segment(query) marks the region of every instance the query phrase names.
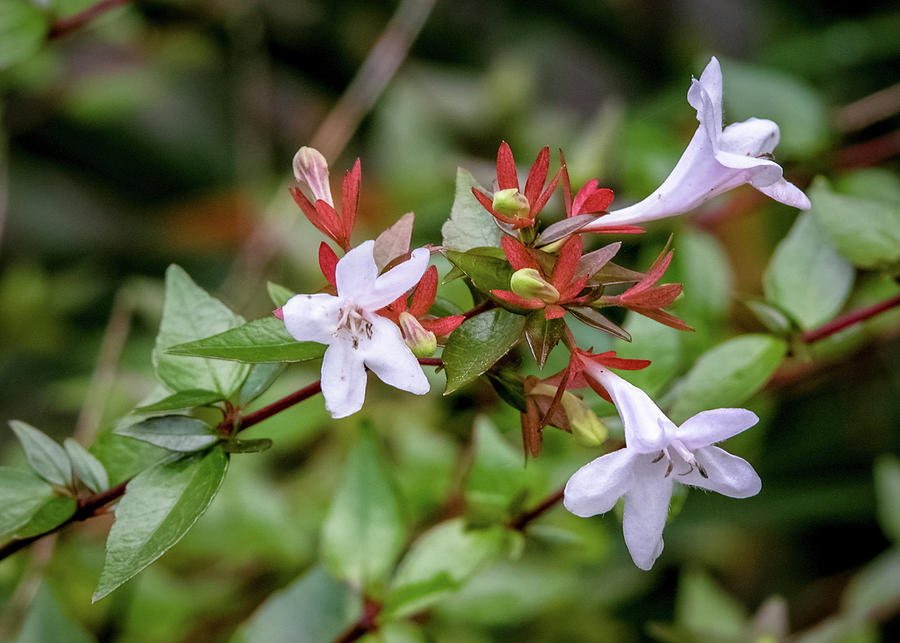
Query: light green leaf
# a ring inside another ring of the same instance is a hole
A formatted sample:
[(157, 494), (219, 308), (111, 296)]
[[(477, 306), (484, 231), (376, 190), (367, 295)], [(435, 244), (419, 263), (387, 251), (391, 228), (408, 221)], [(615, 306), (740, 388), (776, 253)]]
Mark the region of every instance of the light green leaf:
[(33, 3), (26, 0), (5, 0), (0, 5), (0, 70), (5, 69), (29, 57), (40, 48), (44, 41), (48, 28), (48, 19), (40, 9)]
[(281, 307), (292, 297), (297, 293), (286, 287), (273, 282), (267, 282), (267, 288), (269, 296), (276, 308)]
[(764, 274), (764, 290), (766, 299), (791, 316), (806, 331), (828, 322), (843, 306), (851, 290), (855, 274), (854, 266), (836, 251), (828, 236), (822, 231), (813, 214), (807, 212), (800, 214), (787, 236), (778, 245)]
[(245, 454), (248, 453), (258, 453), (268, 450), (273, 444), (273, 440), (267, 438), (246, 440), (233, 439), (222, 442), (222, 449), (227, 453)]
[(220, 360), (234, 360), (242, 362), (299, 362), (318, 358), (323, 355), (328, 346), (312, 342), (297, 342), (287, 331), (282, 321), (273, 316), (252, 321), (214, 336), (170, 347), (166, 352), (172, 355), (186, 355), (216, 358)]
[(625, 328), (632, 338), (632, 342), (616, 342), (614, 347), (619, 357), (634, 359), (647, 359), (651, 361), (650, 365), (644, 369), (631, 371), (619, 371), (619, 375), (653, 396), (660, 392), (675, 376), (681, 367), (683, 352), (681, 341), (681, 331), (660, 324), (642, 315), (630, 311), (626, 319)]
[(406, 537), (406, 521), (401, 502), (394, 483), (380, 455), (378, 442), (371, 428), (365, 427), (362, 431), (349, 455), (345, 469), (343, 482), (337, 492), (322, 526), (321, 544), (324, 563), (332, 573), (369, 592), (384, 581), (404, 546)]
[(667, 278), (671, 281), (681, 281), (684, 285), (683, 294), (678, 304), (680, 311), (688, 311), (681, 316), (691, 317), (698, 316), (705, 320), (721, 318), (729, 312), (733, 279), (732, 270), (726, 254), (714, 236), (688, 228), (679, 233), (676, 241), (675, 261), (679, 276)]
[(58, 601), (46, 584), (42, 583), (30, 606), (18, 635), (12, 643), (90, 643), (95, 640), (83, 627), (67, 615)]
[(463, 252), (475, 247), (488, 246), (499, 247), (502, 233), (497, 226), (493, 217), (477, 200), (472, 193), (473, 187), (487, 193), (469, 172), (458, 167), (454, 202), (451, 208), (450, 219), (443, 224), (442, 229), (443, 245), (448, 249)]
[(35, 471), (48, 482), (62, 486), (70, 486), (72, 482), (72, 467), (64, 449), (50, 437), (29, 424), (16, 420), (11, 420), (10, 425), (20, 442), (25, 452), (28, 462)]
[(879, 456), (875, 463), (874, 471), (877, 507), (877, 514), (882, 530), (896, 545), (900, 545), (900, 458), (892, 454), (885, 453)]
[[(116, 434), (111, 430), (101, 432), (90, 448), (90, 452), (98, 458), (108, 473), (110, 484), (114, 485), (134, 476), (164, 459), (171, 457), (171, 451), (150, 444)], [(143, 420), (138, 416), (128, 416), (119, 422), (116, 428), (136, 423)]]
[(900, 205), (900, 201), (850, 196), (834, 193), (825, 177), (817, 177), (808, 192), (816, 220), (828, 234), (839, 252), (858, 266), (866, 268), (882, 268), (894, 271), (900, 270)]
[(744, 608), (713, 579), (707, 574), (698, 570), (688, 570), (681, 573), (675, 609), (677, 625), (703, 636), (706, 640), (717, 641), (743, 640), (746, 629), (749, 623), (749, 618)]
[(136, 408), (134, 412), (141, 413), (152, 413), (164, 411), (185, 409), (212, 404), (224, 399), (222, 394), (218, 392), (201, 390), (183, 390), (175, 393), (157, 402)]
[(49, 500), (53, 497), (53, 489), (48, 483), (30, 471), (26, 471), (8, 467), (0, 467), (0, 542), (4, 541), (21, 527), (27, 524), (33, 515)]
[(672, 420), (679, 423), (703, 410), (724, 407), (736, 407), (750, 398), (769, 378), (781, 362), (787, 348), (785, 342), (772, 336), (759, 334), (748, 334), (733, 338), (716, 346), (702, 355), (683, 379), (679, 381), (671, 395), (673, 401), (670, 410)]
[(206, 423), (198, 419), (182, 415), (170, 415), (166, 416), (150, 418), (134, 424), (118, 426), (114, 432), (118, 435), (134, 438), (172, 451), (189, 453), (203, 449), (217, 442), (220, 438)]
[(242, 408), (264, 393), (275, 381), (285, 369), (285, 364), (281, 363), (261, 363), (253, 366), (241, 390), (239, 398), (239, 404)]
[(290, 641), (298, 643), (317, 643), (334, 640), (361, 616), (362, 600), (346, 583), (336, 580), (320, 567), (313, 567), (290, 585), (272, 594), (240, 628), (230, 643), (271, 643), (279, 641)]
[(160, 557), (180, 540), (206, 510), (219, 488), (226, 472), (228, 458), (219, 448), (204, 452), (161, 462), (137, 475), (128, 485), (124, 497), (119, 501), (115, 513), (116, 519), (109, 533), (106, 548), (106, 558), (92, 602), (98, 601), (130, 579)]
[(861, 572), (852, 579), (842, 597), (842, 607), (845, 612), (861, 620), (865, 620), (868, 615), (888, 610), (900, 600), (900, 550), (892, 549), (880, 555), (866, 565)]
[(527, 318), (502, 309), (494, 309), (471, 318), (462, 323), (449, 337), (442, 354), (442, 358), (447, 375), (445, 395), (451, 393), (480, 376), (509, 351), (521, 337)]
[(212, 297), (201, 288), (178, 265), (171, 265), (166, 272), (166, 293), (163, 315), (153, 354), (154, 365), (158, 378), (174, 391), (201, 390), (219, 392), (224, 399), (230, 396), (242, 383), (249, 370), (245, 365), (173, 354), (167, 351), (170, 347), (210, 336), (244, 324), (243, 318), (233, 313), (220, 301)]
[(383, 614), (395, 618), (422, 610), (434, 604), (469, 578), (484, 564), (501, 553), (505, 540), (504, 527), (497, 526), (487, 529), (476, 529), (466, 530), (464, 521), (459, 517), (439, 524), (423, 534), (417, 539), (401, 562), (392, 582), (390, 593), (385, 603)]
[(34, 513), (26, 524), (16, 530), (15, 535), (17, 539), (27, 538), (50, 531), (70, 518), (78, 508), (74, 497), (59, 495), (51, 498)]

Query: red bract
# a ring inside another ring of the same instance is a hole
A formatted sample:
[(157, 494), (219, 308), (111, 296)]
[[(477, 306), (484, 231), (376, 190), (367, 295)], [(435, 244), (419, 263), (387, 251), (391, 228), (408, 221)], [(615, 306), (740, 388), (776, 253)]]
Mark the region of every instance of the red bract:
[(290, 192), (295, 201), (302, 210), (310, 222), (324, 234), (333, 240), (346, 252), (350, 250), (350, 237), (354, 226), (358, 205), (361, 176), (361, 161), (357, 158), (352, 169), (346, 173), (343, 181), (341, 210), (339, 214), (333, 205), (322, 199), (317, 199), (313, 205), (298, 187), (290, 187)]
[[(549, 147), (545, 146), (540, 152), (530, 170), (524, 190), (524, 196), (528, 203), (528, 213), (522, 216), (508, 216), (495, 210), (493, 206), (493, 198), (472, 187), (472, 193), (481, 204), (499, 221), (512, 225), (514, 229), (518, 229), (533, 226), (537, 215), (547, 203), (559, 180), (560, 172), (556, 174), (544, 190), (544, 185), (548, 176), (549, 164)], [(504, 140), (499, 147), (497, 158), (497, 181), (498, 191), (513, 189), (519, 192), (519, 183), (514, 158), (508, 144)]]
[(408, 304), (406, 295), (402, 296), (384, 308), (378, 311), (379, 314), (399, 324), (401, 313), (407, 312), (415, 318), (424, 329), (433, 333), (437, 337), (449, 335), (466, 318), (462, 315), (454, 315), (443, 317), (428, 316), (428, 311), (433, 304), (436, 296), (438, 281), (438, 274), (436, 266), (431, 266), (425, 271)]
[(576, 236), (570, 237), (562, 246), (551, 276), (548, 279), (528, 248), (512, 237), (505, 236), (500, 240), (507, 259), (515, 270), (532, 269), (540, 273), (545, 281), (555, 289), (558, 294), (556, 301), (547, 301), (543, 299), (524, 297), (512, 291), (500, 290), (491, 290), (492, 294), (516, 307), (528, 309), (544, 309), (545, 319), (561, 318), (565, 313), (564, 306), (572, 304), (580, 305), (585, 303), (578, 296), (587, 282), (587, 276), (575, 277), (581, 255), (581, 240)]

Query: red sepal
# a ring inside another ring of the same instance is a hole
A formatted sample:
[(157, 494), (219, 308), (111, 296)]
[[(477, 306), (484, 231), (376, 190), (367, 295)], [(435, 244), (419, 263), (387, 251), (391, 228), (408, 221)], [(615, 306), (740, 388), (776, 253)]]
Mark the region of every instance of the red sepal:
[(409, 307), (409, 313), (414, 317), (418, 318), (426, 314), (431, 306), (434, 302), (436, 295), (438, 283), (438, 272), (436, 266), (430, 266), (423, 275), (413, 294)]
[(510, 148), (506, 141), (502, 141), (498, 150), (497, 161), (497, 176), (498, 186), (500, 190), (514, 188), (518, 190), (519, 186), (515, 162)]
[(539, 153), (535, 161), (530, 170), (526, 183), (524, 194), (530, 205), (530, 214), (535, 214), (534, 205), (539, 199), (540, 194), (547, 177), (549, 166), (549, 147), (544, 146)]
[(532, 268), (540, 272), (540, 266), (528, 250), (522, 243), (510, 236), (503, 236), (501, 240), (501, 245), (507, 259), (515, 270), (519, 270), (525, 268)]
[(428, 319), (420, 319), (419, 322), (423, 328), (433, 333), (438, 337), (449, 335), (454, 330), (465, 320), (465, 316), (461, 315), (452, 315), (447, 317)]

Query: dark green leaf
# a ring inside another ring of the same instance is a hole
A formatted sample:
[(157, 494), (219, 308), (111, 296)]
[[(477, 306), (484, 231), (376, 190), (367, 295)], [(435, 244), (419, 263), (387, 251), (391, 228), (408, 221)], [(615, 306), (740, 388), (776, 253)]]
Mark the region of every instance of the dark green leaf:
[(106, 558), (97, 588), (92, 599), (95, 603), (130, 579), (161, 556), (184, 536), (206, 509), (219, 489), (227, 468), (228, 458), (220, 448), (162, 462), (136, 476), (127, 486), (126, 494), (119, 502), (115, 512), (116, 520), (108, 535)]
[(444, 253), (447, 259), (467, 276), (481, 293), (490, 296), (491, 290), (510, 290), (510, 280), (514, 271), (502, 252), (497, 249), (479, 247), (465, 253), (450, 251)]
[(703, 410), (724, 407), (735, 407), (746, 401), (765, 383), (780, 364), (786, 350), (786, 342), (768, 335), (750, 334), (732, 338), (704, 353), (674, 389), (671, 396), (674, 400), (670, 410), (670, 417), (676, 422), (680, 422)]
[(40, 48), (44, 41), (48, 27), (48, 20), (44, 13), (33, 3), (27, 0), (5, 0), (0, 6), (0, 70), (5, 69), (29, 57)]
[(524, 329), (527, 342), (538, 367), (542, 369), (551, 351), (563, 337), (566, 329), (565, 323), (562, 318), (546, 319), (543, 310), (538, 310), (527, 316), (527, 321)]
[(171, 265), (166, 272), (166, 293), (163, 315), (153, 354), (154, 365), (159, 378), (173, 391), (201, 390), (218, 392), (225, 399), (239, 388), (247, 374), (248, 369), (245, 365), (193, 357), (186, 357), (182, 354), (171, 353), (167, 350), (173, 346), (200, 339), (237, 327), (244, 323), (244, 319), (233, 313), (220, 301), (212, 297), (190, 279), (185, 271), (176, 265)]
[(239, 404), (242, 408), (264, 393), (275, 381), (285, 369), (285, 364), (281, 363), (261, 363), (253, 366), (247, 379), (242, 387), (239, 399)]
[(295, 292), (281, 285), (271, 282), (267, 282), (267, 288), (269, 296), (276, 308), (282, 307), (288, 300), (296, 294)]
[(778, 245), (764, 274), (764, 292), (767, 300), (789, 314), (804, 330), (814, 328), (828, 321), (841, 309), (851, 290), (855, 274), (854, 266), (836, 251), (828, 236), (820, 228), (814, 215), (810, 213), (802, 213), (797, 219), (789, 234)]
[(26, 423), (16, 420), (11, 420), (10, 425), (22, 445), (29, 463), (34, 470), (48, 482), (62, 486), (70, 486), (72, 482), (72, 468), (68, 457), (63, 447), (41, 431)]
[(502, 399), (522, 413), (526, 413), (526, 398), (524, 390), (524, 380), (517, 372), (511, 369), (505, 369), (498, 371), (488, 371), (487, 376), (494, 389)]
[(71, 517), (76, 510), (77, 506), (75, 499), (69, 496), (60, 495), (51, 498), (34, 513), (29, 521), (15, 532), (15, 538), (19, 539), (26, 538), (45, 533), (58, 526)]
[(30, 471), (26, 471), (8, 467), (0, 467), (0, 542), (5, 540), (23, 526), (27, 524), (33, 515), (49, 500), (53, 497), (53, 488), (45, 481)]
[(525, 317), (502, 309), (494, 309), (471, 318), (462, 323), (449, 337), (441, 357), (447, 374), (446, 395), (474, 380), (486, 371), (510, 350), (520, 338), (526, 321)]
[(631, 335), (626, 331), (613, 322), (608, 319), (596, 309), (584, 306), (568, 308), (568, 311), (577, 319), (588, 326), (607, 333), (613, 336), (628, 342), (632, 341)]
[(385, 580), (405, 544), (406, 532), (406, 521), (395, 484), (379, 453), (379, 446), (374, 432), (366, 427), (362, 431), (348, 458), (343, 480), (322, 526), (321, 546), (324, 563), (334, 574), (370, 591)]
[(220, 438), (206, 423), (198, 419), (182, 415), (169, 415), (165, 416), (150, 418), (137, 423), (118, 427), (114, 432), (118, 435), (130, 437), (173, 451), (189, 453), (203, 449), (217, 442)]
[[(90, 447), (90, 452), (100, 460), (109, 475), (110, 484), (114, 485), (132, 477), (162, 460), (171, 457), (171, 451), (142, 441), (137, 441), (129, 437), (120, 436), (109, 430), (101, 433)], [(119, 422), (115, 428), (123, 427), (143, 420), (138, 416), (128, 416)]]
[(134, 412), (143, 413), (152, 413), (164, 411), (185, 409), (212, 404), (224, 399), (221, 393), (217, 392), (201, 390), (183, 390), (175, 393), (159, 401), (149, 405), (136, 408)]
[(274, 317), (268, 317), (249, 322), (241, 326), (210, 337), (174, 346), (168, 349), (167, 353), (174, 355), (186, 355), (216, 358), (220, 360), (234, 360), (244, 362), (299, 362), (318, 358), (323, 355), (327, 346), (311, 342), (298, 342), (288, 333), (282, 321)]
[(79, 480), (92, 491), (96, 493), (103, 491), (109, 487), (108, 475), (102, 463), (78, 442), (72, 438), (65, 438), (64, 447), (68, 455), (75, 473)]
[(502, 233), (497, 226), (493, 217), (477, 200), (471, 192), (473, 187), (486, 192), (469, 172), (462, 168), (457, 168), (455, 198), (451, 208), (450, 217), (442, 226), (443, 246), (454, 251), (463, 252), (475, 247), (488, 246), (499, 247)]
[(838, 194), (832, 190), (824, 177), (817, 177), (808, 191), (816, 220), (827, 233), (841, 254), (858, 266), (866, 268), (883, 268), (896, 272), (900, 269), (900, 200), (878, 200)]
[(30, 606), (18, 635), (12, 643), (90, 643), (95, 640), (83, 627), (68, 616), (45, 582), (41, 584)]
[(346, 583), (336, 580), (320, 567), (314, 567), (290, 585), (271, 595), (240, 628), (230, 643), (272, 643), (278, 641), (290, 641), (298, 643), (318, 643), (337, 639), (346, 630), (361, 616), (361, 599)]
[(273, 441), (267, 438), (262, 439), (244, 440), (233, 439), (223, 442), (222, 447), (225, 452), (241, 454), (262, 452), (271, 448)]
[(884, 453), (880, 455), (876, 461), (874, 471), (877, 506), (877, 513), (880, 525), (885, 534), (896, 544), (900, 544), (900, 460), (896, 455)]

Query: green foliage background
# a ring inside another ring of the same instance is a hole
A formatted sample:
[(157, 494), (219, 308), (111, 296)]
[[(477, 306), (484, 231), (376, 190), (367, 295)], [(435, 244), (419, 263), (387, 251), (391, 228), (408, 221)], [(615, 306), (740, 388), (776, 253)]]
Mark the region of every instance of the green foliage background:
[[(762, 424), (727, 445), (753, 463), (764, 481), (761, 495), (741, 502), (694, 492), (666, 532), (666, 551), (650, 574), (633, 568), (614, 517), (580, 520), (558, 508), (542, 517), (519, 543), (493, 531), (465, 532), (459, 518), (427, 531), (463, 495), (474, 519), (492, 525), (532, 506), (598, 453), (548, 429), (543, 456), (521, 469), (517, 416), (482, 382), (440, 398), (444, 375), (434, 378), (434, 394), (415, 399), (371, 381), (365, 415), (334, 423), (316, 398), (248, 430), (246, 438), (274, 440), (269, 452), (234, 456), (217, 498), (186, 538), (134, 580), (92, 606), (111, 520), (97, 517), (0, 564), (0, 638), (18, 641), (328, 641), (359, 616), (360, 602), (335, 575), (362, 581), (398, 618), (373, 641), (745, 641), (786, 628), (803, 641), (890, 641), (900, 636), (898, 539), (900, 418), (898, 311), (810, 347), (791, 339), (840, 313), (897, 295), (897, 230), (883, 212), (899, 203), (897, 98), (873, 116), (855, 101), (897, 84), (900, 11), (890, 2), (512, 2), (437, 2), (406, 60), (331, 166), (334, 177), (362, 157), (363, 189), (356, 241), (373, 237), (407, 210), (416, 212), (415, 243), (437, 242), (453, 201), (458, 165), (489, 186), (498, 142), (505, 138), (524, 165), (544, 144), (565, 149), (574, 184), (595, 177), (624, 203), (652, 192), (674, 164), (697, 123), (683, 95), (713, 53), (723, 62), (727, 121), (768, 116), (782, 127), (777, 157), (790, 179), (809, 191), (814, 207), (793, 229), (797, 213), (742, 188), (679, 220), (662, 222), (622, 248), (627, 264), (644, 270), (674, 230), (676, 258), (667, 280), (686, 284), (675, 311), (698, 331), (688, 336), (638, 317), (623, 320), (635, 343), (615, 346), (622, 356), (652, 359), (653, 367), (627, 376), (669, 405), (679, 420), (712, 405), (745, 404), (761, 415)], [(88, 0), (10, 1), (0, 6), (0, 419), (22, 418), (60, 440), (73, 435), (105, 463), (114, 485), (160, 455), (111, 435), (116, 422), (155, 391), (151, 358), (163, 305), (163, 274), (173, 261), (247, 320), (271, 311), (266, 279), (309, 293), (323, 283), (313, 258), (320, 239), (287, 194), (291, 156), (314, 135), (396, 10), (395, 2), (148, 0), (117, 9), (72, 34), (46, 42), (47, 24), (91, 5)], [(386, 526), (372, 552), (355, 552), (349, 535), (364, 528), (356, 489), (371, 493)], [(751, 349), (763, 356), (739, 376), (769, 383), (751, 399), (737, 399), (715, 365), (737, 363)], [(317, 379), (316, 363), (289, 367), (260, 403), (272, 401)], [(2, 465), (27, 466), (12, 430), (0, 430)], [(589, 329), (578, 340), (599, 350), (614, 345)], [(452, 305), (470, 305), (456, 282), (445, 291)], [(17, 477), (11, 491), (44, 482)], [(410, 557), (405, 550), (416, 536), (424, 544)], [(427, 608), (427, 617), (398, 619)]]

